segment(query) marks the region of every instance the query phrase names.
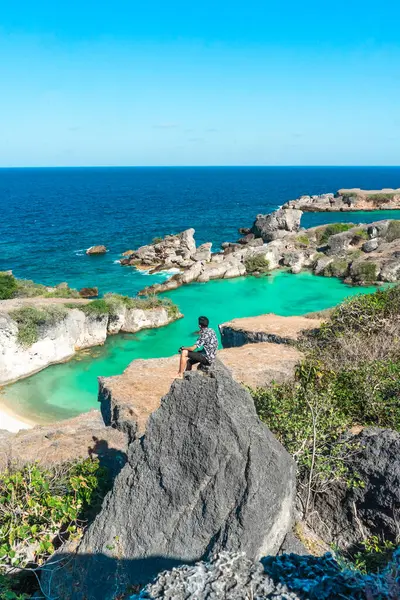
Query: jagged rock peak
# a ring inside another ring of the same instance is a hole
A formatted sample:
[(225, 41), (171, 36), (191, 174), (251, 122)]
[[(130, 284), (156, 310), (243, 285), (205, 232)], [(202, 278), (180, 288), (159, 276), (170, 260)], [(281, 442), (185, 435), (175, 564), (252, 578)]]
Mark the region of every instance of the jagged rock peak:
[[(291, 457), (257, 416), (252, 399), (246, 390), (234, 381), (225, 367), (218, 362), (208, 376), (197, 373), (188, 373), (183, 380), (174, 382), (169, 392), (162, 400), (160, 408), (150, 416), (144, 436), (129, 445), (128, 462), (116, 479), (113, 487), (96, 519), (86, 532), (69, 569), (60, 569), (52, 573), (53, 593), (61, 600), (95, 599), (100, 592), (103, 600), (111, 600), (115, 591), (117, 574), (120, 593), (130, 585), (147, 582), (161, 570), (175, 564), (192, 562), (224, 550), (244, 552), (253, 560), (269, 553), (276, 554), (291, 524), (295, 487), (295, 465)], [(53, 560), (61, 558), (56, 554)]]

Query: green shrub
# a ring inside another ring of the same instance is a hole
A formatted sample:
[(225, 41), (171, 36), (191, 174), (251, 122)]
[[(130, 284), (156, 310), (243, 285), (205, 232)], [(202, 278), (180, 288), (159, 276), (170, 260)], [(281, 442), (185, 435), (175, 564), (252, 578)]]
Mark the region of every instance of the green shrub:
[(363, 256), (363, 252), (361, 249), (357, 249), (349, 252), (347, 256), (348, 256), (349, 260), (354, 261)]
[(394, 543), (386, 540), (382, 540), (377, 536), (371, 536), (363, 541), (355, 552), (353, 552), (350, 559), (353, 563), (355, 568), (362, 574), (381, 572), (392, 559), (396, 547)]
[(320, 378), (319, 363), (305, 362), (298, 366), (298, 373), (294, 382), (274, 385), (268, 388), (260, 388), (252, 391), (256, 409), (261, 420), (267, 425), (297, 462), (299, 481), (304, 481), (311, 471), (312, 486), (314, 490), (319, 490), (328, 484), (332, 477), (348, 477), (344, 457), (349, 451), (348, 443), (338, 441), (349, 424), (349, 419), (335, 402), (330, 383), (323, 373), (323, 383)]
[(317, 239), (318, 243), (322, 245), (326, 244), (331, 236), (340, 233), (347, 231), (353, 228), (355, 224), (343, 223), (336, 223), (329, 225), (322, 229), (317, 231)]
[(176, 319), (180, 316), (180, 312), (179, 307), (168, 298), (163, 298), (162, 301), (162, 305), (167, 311), (168, 315), (170, 319)]
[(172, 302), (169, 298), (162, 298), (156, 295), (151, 295), (146, 297), (134, 298), (113, 293), (107, 293), (103, 299), (94, 300), (86, 304), (81, 304), (77, 305), (72, 303), (66, 303), (65, 307), (78, 309), (91, 316), (98, 317), (108, 314), (112, 317), (118, 315), (122, 308), (148, 310), (156, 308), (164, 307), (167, 311), (170, 318), (177, 318), (179, 314), (179, 307)]
[(73, 298), (77, 299), (81, 298), (80, 294), (79, 293), (76, 289), (66, 288), (62, 288), (58, 289), (53, 290), (55, 291), (50, 292), (46, 292), (43, 297), (50, 298)]
[(324, 276), (331, 277), (338, 277), (336, 278), (345, 277), (347, 274), (349, 265), (347, 259), (335, 259), (327, 265), (323, 272)]
[(86, 314), (86, 315), (97, 319), (109, 314), (110, 312), (110, 307), (105, 299), (98, 299), (89, 302), (86, 304), (78, 304), (80, 305), (72, 304), (65, 304), (69, 308), (77, 308)]
[(366, 198), (366, 200), (374, 203), (379, 205), (380, 204), (384, 204), (394, 199), (395, 194), (393, 193), (376, 193), (374, 194), (369, 194)]
[(80, 298), (79, 293), (77, 290), (66, 287), (56, 288), (52, 291), (49, 292), (47, 286), (35, 282), (31, 280), (21, 279), (16, 279), (15, 281), (17, 287), (13, 296), (13, 297), (24, 298), (29, 298), (42, 296), (48, 298)]
[(368, 232), (361, 228), (357, 228), (353, 233), (352, 244), (356, 244), (362, 241), (368, 240), (369, 239)]
[(360, 294), (347, 299), (332, 310), (329, 320), (323, 324), (318, 331), (306, 336), (311, 337), (320, 352), (320, 346), (332, 344), (336, 338), (354, 333), (362, 333), (367, 339), (374, 333), (381, 332), (386, 325), (399, 320), (400, 312), (400, 284), (386, 289), (379, 289), (375, 292), (370, 294)]
[(24, 346), (30, 346), (38, 341), (40, 328), (42, 327), (55, 325), (61, 321), (66, 317), (67, 313), (64, 307), (49, 305), (51, 306), (44, 306), (39, 308), (28, 306), (23, 307), (10, 311), (10, 316), (18, 324), (18, 334), (17, 338), (19, 343)]
[(245, 259), (245, 264), (246, 272), (250, 274), (253, 273), (267, 273), (270, 269), (270, 265), (268, 260), (264, 256), (260, 254), (256, 254)]
[(400, 220), (391, 220), (389, 224), (386, 236), (387, 241), (390, 242), (400, 238)]
[(18, 590), (18, 583), (15, 579), (15, 577), (6, 576), (1, 573), (1, 567), (0, 570), (0, 598), (3, 600), (28, 600), (28, 598), (31, 598), (31, 594), (23, 593)]
[(18, 279), (17, 282), (17, 290), (15, 296), (21, 298), (28, 298), (32, 297), (43, 296), (47, 293), (47, 289), (44, 285), (36, 283), (32, 280)]
[(296, 237), (296, 243), (302, 246), (309, 246), (310, 242), (310, 241), (309, 237), (305, 234), (301, 234)]
[(347, 466), (347, 456), (357, 448), (341, 434), (355, 425), (376, 426), (400, 431), (400, 285), (370, 294), (353, 297), (331, 311), (327, 320), (319, 329), (304, 333), (298, 344), (306, 358), (298, 365), (295, 378), (289, 382), (251, 391), (258, 415), (264, 421), (297, 461), (300, 489), (310, 489), (310, 494), (327, 491), (332, 480), (340, 478), (352, 486), (362, 485), (355, 474), (350, 476)]
[(345, 192), (341, 195), (344, 200), (355, 199), (357, 199), (357, 193), (355, 192)]
[(5, 273), (0, 273), (0, 300), (4, 300), (9, 299), (13, 297), (17, 289), (17, 284), (16, 280), (12, 275)]
[(351, 273), (353, 281), (360, 283), (364, 283), (369, 284), (376, 282), (378, 277), (378, 267), (374, 262), (370, 261), (366, 261), (364, 262), (357, 262), (352, 264)]
[(326, 490), (332, 480), (341, 478), (350, 486), (363, 485), (355, 476), (349, 474), (346, 460), (350, 453), (356, 450), (353, 442), (347, 440), (341, 435), (354, 425), (375, 426), (400, 430), (400, 363), (380, 362), (375, 361), (355, 368), (349, 367), (338, 371), (333, 371), (329, 366), (316, 359), (308, 359), (298, 366), (295, 381), (288, 383), (273, 385), (267, 388), (260, 388), (251, 391), (259, 417), (271, 430), (296, 460), (298, 468), (298, 480), (303, 483), (309, 476), (313, 492), (321, 492)]
[(164, 240), (163, 239), (162, 237), (154, 237), (151, 243), (153, 245), (155, 245), (160, 243)]
[(0, 503), (1, 509), (0, 532), (0, 564), (12, 567), (25, 567), (28, 563), (32, 566), (28, 556), (30, 548), (34, 548), (34, 563), (39, 566), (55, 551), (54, 541), (78, 538), (89, 517), (98, 509), (105, 494), (111, 485), (106, 469), (100, 466), (98, 460), (87, 459), (83, 461), (71, 463), (49, 469), (45, 469), (37, 464), (30, 464), (19, 470), (9, 469), (0, 474)]

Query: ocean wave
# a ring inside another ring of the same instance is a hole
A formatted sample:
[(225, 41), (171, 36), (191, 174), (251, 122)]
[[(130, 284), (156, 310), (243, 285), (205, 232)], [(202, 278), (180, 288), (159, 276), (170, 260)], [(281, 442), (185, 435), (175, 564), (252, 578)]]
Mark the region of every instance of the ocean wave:
[(74, 254), (77, 256), (81, 256), (85, 254), (86, 250), (84, 249), (80, 249), (78, 250), (74, 250)]
[(151, 273), (151, 269), (136, 269), (136, 271), (135, 272), (141, 275), (145, 275), (158, 276), (164, 277), (167, 275), (172, 275), (183, 272), (178, 268), (168, 268), (170, 269), (166, 269), (160, 270), (155, 273)]

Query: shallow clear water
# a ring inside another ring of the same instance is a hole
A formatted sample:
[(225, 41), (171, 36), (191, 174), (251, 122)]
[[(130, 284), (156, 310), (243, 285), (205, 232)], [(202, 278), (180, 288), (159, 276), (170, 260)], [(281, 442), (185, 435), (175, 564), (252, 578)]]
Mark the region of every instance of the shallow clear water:
[(105, 345), (80, 354), (68, 363), (52, 366), (37, 374), (3, 389), (1, 402), (20, 415), (29, 417), (39, 422), (48, 422), (73, 416), (97, 406), (97, 377), (120, 374), (133, 359), (175, 355), (179, 346), (193, 344), (198, 315), (203, 314), (208, 315), (212, 327), (217, 328), (218, 324), (235, 317), (251, 316), (271, 312), (282, 315), (302, 314), (332, 306), (351, 295), (369, 292), (372, 288), (353, 288), (346, 286), (337, 279), (328, 279), (305, 273), (294, 275), (286, 273), (277, 273), (269, 277), (258, 278), (254, 277), (189, 285), (168, 294), (180, 307), (186, 317), (164, 328), (140, 332), (134, 335), (120, 335), (109, 338)]

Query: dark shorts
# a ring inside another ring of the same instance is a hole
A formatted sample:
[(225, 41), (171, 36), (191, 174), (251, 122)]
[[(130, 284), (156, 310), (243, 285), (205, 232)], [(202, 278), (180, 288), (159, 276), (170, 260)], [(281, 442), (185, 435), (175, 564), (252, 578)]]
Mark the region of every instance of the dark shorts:
[(210, 364), (204, 352), (200, 351), (188, 351), (188, 362), (192, 365), (199, 363), (205, 366), (210, 366)]

